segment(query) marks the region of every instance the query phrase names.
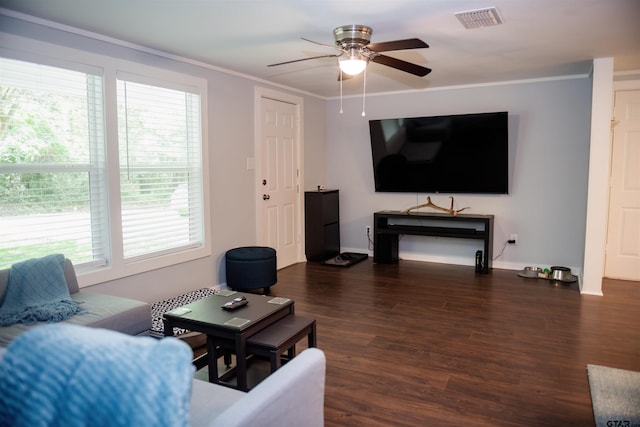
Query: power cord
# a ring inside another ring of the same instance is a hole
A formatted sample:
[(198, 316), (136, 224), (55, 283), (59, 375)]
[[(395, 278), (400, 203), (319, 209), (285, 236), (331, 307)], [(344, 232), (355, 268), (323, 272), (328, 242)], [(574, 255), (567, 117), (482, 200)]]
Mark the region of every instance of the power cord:
[(516, 242), (512, 240), (506, 240), (504, 244), (502, 248), (502, 249), (499, 254), (492, 259), (493, 260), (495, 260), (499, 258), (503, 253), (505, 249), (508, 244), (512, 244)]
[(373, 242), (371, 238), (371, 230), (369, 229), (367, 229), (367, 234), (368, 246), (368, 250), (373, 250)]

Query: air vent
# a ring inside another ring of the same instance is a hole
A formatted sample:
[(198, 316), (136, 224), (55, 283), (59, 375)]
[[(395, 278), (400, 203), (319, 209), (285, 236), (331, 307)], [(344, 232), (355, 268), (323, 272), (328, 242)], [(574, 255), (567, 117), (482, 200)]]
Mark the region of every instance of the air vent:
[(486, 8), (468, 11), (454, 13), (454, 14), (466, 29), (472, 29), (503, 24), (503, 21), (495, 7), (490, 8)]

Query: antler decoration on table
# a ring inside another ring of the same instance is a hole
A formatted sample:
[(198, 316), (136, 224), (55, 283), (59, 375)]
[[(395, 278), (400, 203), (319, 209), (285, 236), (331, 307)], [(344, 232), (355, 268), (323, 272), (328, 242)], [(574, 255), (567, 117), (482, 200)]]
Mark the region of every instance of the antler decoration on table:
[(441, 207), (436, 205), (431, 201), (430, 196), (427, 196), (427, 203), (410, 207), (401, 211), (401, 212), (406, 213), (410, 212), (411, 210), (418, 209), (424, 207), (429, 207), (449, 213), (455, 216), (464, 210), (469, 209), (469, 207), (466, 207), (456, 210), (453, 208), (454, 204), (454, 198), (450, 195), (451, 203), (451, 207), (447, 208)]

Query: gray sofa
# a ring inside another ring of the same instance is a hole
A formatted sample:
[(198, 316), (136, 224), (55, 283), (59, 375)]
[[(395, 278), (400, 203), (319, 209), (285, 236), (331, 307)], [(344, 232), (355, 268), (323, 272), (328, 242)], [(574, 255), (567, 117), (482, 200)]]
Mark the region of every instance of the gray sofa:
[[(324, 423), (324, 399), (326, 360), (322, 350), (309, 347), (274, 373), (269, 376), (250, 391), (244, 392), (195, 379), (191, 380), (191, 391), (188, 408), (189, 426), (197, 427), (322, 427)], [(131, 425), (126, 419), (119, 418), (117, 422), (111, 423), (110, 419), (93, 419), (88, 425)], [(0, 371), (2, 368), (4, 355), (8, 353), (6, 348), (0, 348)], [(0, 409), (0, 424), (3, 424), (2, 413)], [(91, 402), (95, 402), (91, 396), (85, 396)], [(135, 397), (122, 395), (126, 399)], [(117, 416), (110, 413), (109, 418)]]
[[(324, 352), (316, 348), (308, 348), (248, 392), (241, 391), (195, 379), (191, 379), (191, 393), (189, 397), (189, 424), (194, 427), (272, 427), (322, 427), (324, 423), (324, 398), (326, 362)], [(102, 329), (114, 330), (130, 335), (146, 335), (151, 326), (150, 306), (142, 302), (79, 290), (73, 265), (67, 260), (65, 264), (65, 277), (72, 299), (82, 303), (87, 312), (58, 323), (66, 323), (99, 328), (90, 332), (82, 343), (100, 341), (97, 337)], [(12, 364), (6, 363), (5, 357), (20, 340), (15, 341), (14, 346), (7, 347), (12, 340), (22, 333), (30, 329), (35, 333), (40, 325), (47, 325), (41, 322), (33, 325), (21, 324), (0, 328), (0, 372), (12, 372)], [(9, 270), (0, 270), (0, 296), (5, 295)], [(52, 365), (44, 365), (57, 372), (57, 364), (69, 359), (57, 349)], [(135, 366), (139, 359), (132, 357), (123, 361), (113, 360), (112, 363)], [(88, 353), (67, 348), (68, 354), (81, 355), (79, 360), (87, 360)], [(163, 360), (163, 369), (153, 370), (161, 374), (171, 369), (171, 364)], [(92, 425), (116, 425), (107, 420), (92, 420)], [(38, 349), (29, 352), (39, 361)], [(103, 352), (103, 356), (109, 353), (109, 358), (113, 358), (116, 351)], [(94, 381), (97, 391), (101, 391), (102, 383)], [(0, 425), (4, 425), (2, 409), (0, 404)], [(132, 338), (133, 340), (153, 340), (149, 337)], [(150, 378), (148, 387), (155, 387), (154, 379)], [(9, 388), (8, 394), (17, 393), (16, 388)], [(66, 375), (61, 375), (58, 380), (65, 381)], [(125, 420), (117, 425), (128, 425)], [(88, 403), (95, 400), (87, 396)], [(188, 364), (193, 353), (189, 353)], [(143, 357), (145, 364), (150, 361)], [(124, 396), (130, 399), (136, 396)]]
[(190, 419), (192, 427), (324, 427), (324, 396), (326, 360), (322, 350), (315, 348), (308, 348), (246, 393), (241, 391), (195, 379), (193, 380), (190, 407)]
[[(114, 330), (130, 335), (146, 335), (150, 329), (152, 321), (150, 307), (147, 303), (131, 299), (96, 293), (79, 289), (78, 282), (72, 262), (66, 258), (65, 263), (65, 279), (72, 299), (77, 302), (82, 302), (81, 307), (87, 309), (85, 313), (75, 315), (64, 322), (80, 325)], [(7, 327), (0, 327), (0, 347), (5, 347), (17, 336), (32, 327), (42, 323), (37, 323), (33, 325), (18, 324)], [(0, 302), (4, 299), (10, 269), (2, 269), (0, 273)]]

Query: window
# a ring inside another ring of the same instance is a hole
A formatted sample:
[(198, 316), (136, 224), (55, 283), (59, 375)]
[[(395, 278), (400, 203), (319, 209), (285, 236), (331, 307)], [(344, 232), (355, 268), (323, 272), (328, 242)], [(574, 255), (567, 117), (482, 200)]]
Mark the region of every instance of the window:
[(106, 177), (104, 144), (102, 76), (8, 59), (0, 57), (0, 94), (2, 101), (0, 112), (0, 225), (0, 268), (5, 268), (18, 261), (55, 252), (63, 253), (78, 263), (97, 261), (104, 264), (106, 257), (103, 235), (108, 222), (104, 214)]
[(121, 212), (124, 258), (128, 259), (186, 246), (202, 244), (202, 225), (200, 137), (200, 96), (190, 93), (118, 79), (117, 86), (119, 138)]
[[(204, 192), (202, 104), (202, 86), (185, 84), (188, 78), (174, 79), (172, 73), (160, 73), (167, 79), (101, 68), (78, 71), (4, 58), (0, 58), (0, 228), (0, 268), (5, 268), (18, 261), (55, 252), (63, 253), (85, 272), (119, 268), (118, 273), (101, 277), (106, 280), (186, 260), (184, 253), (207, 249)], [(115, 88), (112, 96), (104, 87)], [(198, 252), (190, 258), (207, 255)], [(106, 123), (116, 123), (111, 130)]]

